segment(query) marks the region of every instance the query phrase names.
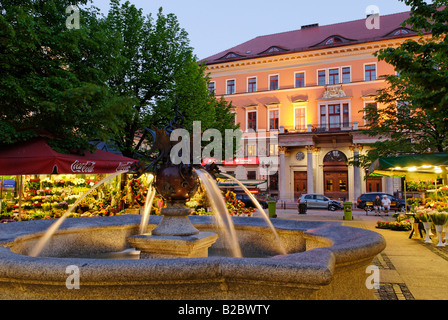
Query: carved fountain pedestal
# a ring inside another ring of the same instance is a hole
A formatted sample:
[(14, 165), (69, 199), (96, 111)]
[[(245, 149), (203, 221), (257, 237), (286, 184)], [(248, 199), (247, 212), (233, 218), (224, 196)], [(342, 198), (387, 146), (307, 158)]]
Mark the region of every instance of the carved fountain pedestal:
[(150, 233), (133, 236), (127, 238), (129, 244), (140, 251), (140, 258), (189, 258), (208, 257), (208, 249), (218, 238), (217, 233), (207, 232), (201, 232), (193, 226), (188, 217), (191, 212), (185, 205), (186, 200), (195, 194), (197, 190), (199, 181), (197, 176), (191, 167), (187, 168), (180, 166), (167, 166), (159, 171), (156, 175), (156, 179), (155, 186), (157, 190), (167, 201), (167, 207), (161, 210), (163, 218), (159, 225)]

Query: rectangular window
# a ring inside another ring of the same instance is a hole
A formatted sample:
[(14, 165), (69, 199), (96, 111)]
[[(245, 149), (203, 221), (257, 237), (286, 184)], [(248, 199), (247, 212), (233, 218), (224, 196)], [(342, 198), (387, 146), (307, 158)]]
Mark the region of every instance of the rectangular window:
[(325, 105), (321, 105), (320, 108), (320, 130), (326, 130), (326, 107)]
[(257, 90), (257, 78), (253, 77), (254, 78), (249, 78), (248, 81), (248, 92), (256, 92)]
[[(373, 109), (372, 111), (377, 110), (377, 103), (375, 102), (371, 102), (367, 104), (366, 103), (366, 108)], [(365, 123), (367, 125), (371, 124), (373, 122), (370, 120), (366, 120)]]
[(271, 156), (278, 155), (278, 144), (269, 144), (269, 155)]
[(227, 94), (234, 94), (235, 92), (235, 80), (227, 80)]
[(330, 69), (329, 72), (329, 84), (332, 85), (339, 84), (339, 69)]
[(247, 179), (250, 180), (256, 180), (256, 171), (248, 171), (247, 174)]
[(256, 111), (252, 111), (247, 113), (248, 120), (247, 121), (248, 125), (248, 129), (256, 131), (257, 129), (257, 113)]
[(344, 103), (343, 106), (343, 126), (344, 128), (348, 128), (350, 126), (349, 119), (349, 105), (348, 103)]
[(255, 145), (247, 145), (247, 156), (257, 156), (257, 146)]
[(274, 76), (270, 76), (269, 79), (270, 84), (269, 85), (269, 90), (278, 90), (279, 88), (279, 79), (278, 75), (272, 75)]
[(299, 72), (301, 73), (296, 73), (295, 80), (295, 87), (298, 88), (305, 87), (305, 73), (303, 72)]
[(209, 82), (208, 87), (209, 93), (212, 94), (215, 90), (215, 82)]
[(234, 111), (230, 112), (234, 115), (234, 124), (237, 125), (237, 113)]
[(345, 67), (343, 68), (342, 69), (342, 83), (350, 83), (351, 81), (351, 68), (349, 67)]
[(322, 85), (326, 85), (326, 72), (325, 70), (322, 70), (318, 71), (318, 85), (320, 86)]
[(370, 65), (365, 65), (365, 81), (371, 81), (376, 80), (376, 65), (374, 64)]
[(295, 129), (297, 130), (304, 131), (306, 128), (306, 118), (305, 109), (304, 107), (302, 108), (295, 108)]
[(272, 130), (278, 130), (279, 128), (279, 110), (270, 110), (269, 113), (269, 129)]
[(328, 111), (329, 119), (328, 117), (329, 125), (329, 130), (335, 130), (340, 129), (340, 105), (338, 104), (334, 104), (336, 105), (328, 105)]
[(333, 180), (331, 179), (326, 179), (326, 191), (330, 191), (329, 192), (333, 191)]

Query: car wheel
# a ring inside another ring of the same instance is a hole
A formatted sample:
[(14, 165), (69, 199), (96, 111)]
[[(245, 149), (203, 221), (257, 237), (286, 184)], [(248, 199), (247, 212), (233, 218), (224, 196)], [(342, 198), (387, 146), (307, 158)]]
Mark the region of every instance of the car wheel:
[(338, 208), (334, 205), (330, 205), (328, 208), (329, 211), (336, 211), (337, 209)]

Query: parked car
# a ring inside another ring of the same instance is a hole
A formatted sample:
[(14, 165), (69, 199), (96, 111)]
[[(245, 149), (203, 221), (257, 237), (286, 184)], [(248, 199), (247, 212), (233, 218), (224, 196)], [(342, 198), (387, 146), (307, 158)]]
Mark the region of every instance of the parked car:
[(405, 210), (405, 201), (394, 196), (385, 193), (379, 192), (376, 192), (372, 193), (366, 193), (361, 195), (357, 200), (357, 208), (363, 209), (367, 212), (369, 211), (373, 211), (373, 202), (378, 195), (380, 199), (380, 200), (383, 199), (384, 194), (385, 195), (390, 199), (391, 203), (391, 205), (390, 210), (404, 212)]
[[(245, 207), (257, 208), (256, 207), (249, 195), (245, 194), (236, 194), (236, 199), (239, 200), (244, 203)], [(267, 209), (268, 208), (268, 204), (266, 201), (260, 200), (257, 199), (263, 209)]]
[(299, 205), (304, 203), (307, 205), (307, 209), (326, 209), (332, 211), (341, 210), (343, 209), (343, 205), (339, 202), (331, 199), (323, 195), (319, 194), (303, 194), (298, 200), (298, 207), (299, 209)]

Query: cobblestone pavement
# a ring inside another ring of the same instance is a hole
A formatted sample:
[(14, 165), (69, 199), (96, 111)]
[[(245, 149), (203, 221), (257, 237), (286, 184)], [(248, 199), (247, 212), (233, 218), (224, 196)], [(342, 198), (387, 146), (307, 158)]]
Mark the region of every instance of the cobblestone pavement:
[[(380, 288), (375, 290), (375, 297), (379, 300), (415, 300), (412, 294), (409, 290), (405, 283), (380, 282)], [(376, 257), (375, 257), (372, 263), (378, 267), (380, 271), (389, 270), (396, 270), (395, 267), (385, 253), (381, 253)]]
[(380, 288), (375, 290), (375, 295), (378, 300), (448, 300), (448, 252), (448, 246), (442, 247), (437, 247), (437, 236), (435, 232), (431, 238), (434, 243), (426, 244), (419, 235), (413, 235), (410, 239), (410, 231), (395, 231), (375, 228), (377, 221), (394, 221), (393, 216), (366, 216), (365, 211), (353, 210), (353, 220), (349, 221), (343, 220), (343, 211), (330, 212), (323, 210), (308, 210), (306, 215), (299, 215), (297, 210), (277, 210), (277, 218), (297, 220), (322, 220), (339, 221), (348, 226), (368, 229), (382, 234), (386, 240), (386, 249), (377, 256), (372, 263), (380, 269)]

